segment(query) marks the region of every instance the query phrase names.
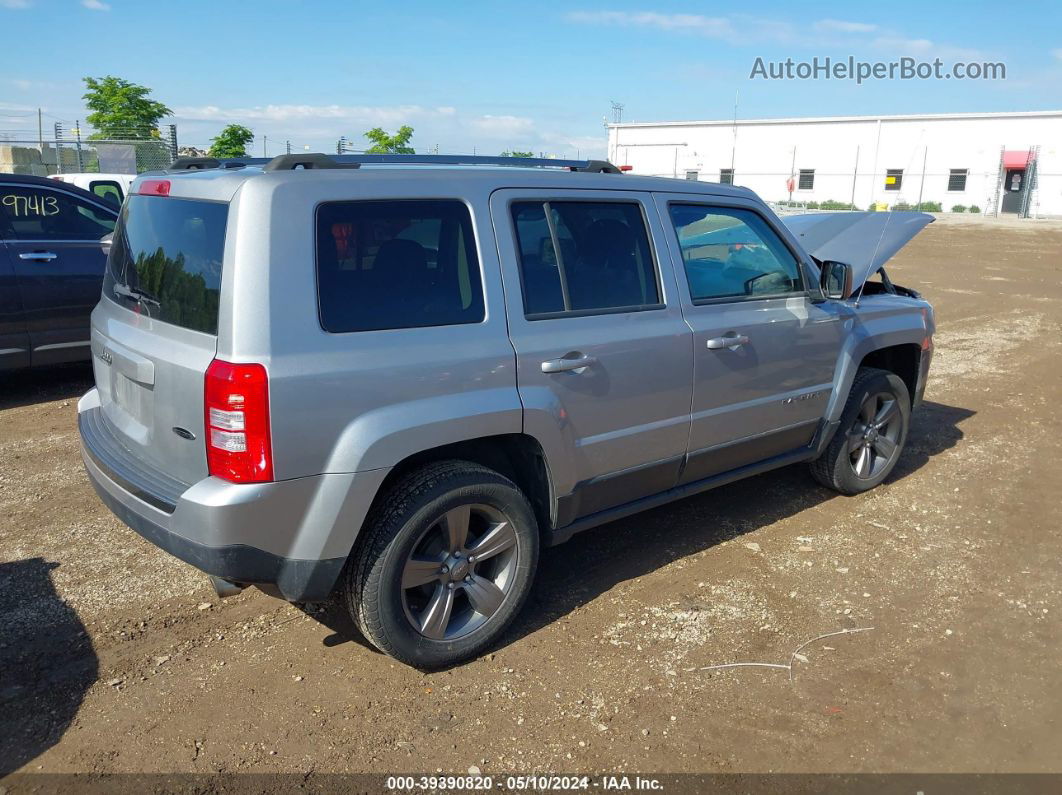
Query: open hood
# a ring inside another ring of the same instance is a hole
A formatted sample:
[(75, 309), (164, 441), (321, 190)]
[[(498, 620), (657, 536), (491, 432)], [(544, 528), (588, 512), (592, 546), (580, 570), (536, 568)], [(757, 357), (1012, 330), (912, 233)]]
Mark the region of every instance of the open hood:
[(819, 260), (833, 260), (850, 264), (853, 271), (853, 290), (858, 291), (866, 280), (935, 218), (931, 214), (916, 212), (837, 212), (833, 213), (817, 213), (783, 216), (779, 219), (798, 237), (804, 249)]

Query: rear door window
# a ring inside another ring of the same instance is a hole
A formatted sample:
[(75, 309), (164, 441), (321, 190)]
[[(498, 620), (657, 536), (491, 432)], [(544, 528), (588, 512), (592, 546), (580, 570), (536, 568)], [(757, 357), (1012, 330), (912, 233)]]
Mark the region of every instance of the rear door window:
[(115, 212), (102, 209), (61, 190), (22, 185), (0, 185), (0, 238), (27, 241), (95, 241), (112, 232), (115, 227)]
[(639, 204), (628, 202), (556, 201), (514, 202), (511, 209), (519, 248), (525, 315), (530, 318), (564, 313), (626, 311), (660, 306), (660, 293), (644, 217)]
[(323, 329), (334, 333), (478, 323), (484, 319), (484, 303), (470, 212), (465, 204), (456, 200), (406, 200), (398, 201), (352, 201), (323, 203), (317, 211), (317, 266), (320, 319)]
[(131, 195), (124, 207), (112, 242), (104, 284), (104, 295), (128, 307), (162, 321), (197, 331), (216, 334), (228, 205), (222, 202)]

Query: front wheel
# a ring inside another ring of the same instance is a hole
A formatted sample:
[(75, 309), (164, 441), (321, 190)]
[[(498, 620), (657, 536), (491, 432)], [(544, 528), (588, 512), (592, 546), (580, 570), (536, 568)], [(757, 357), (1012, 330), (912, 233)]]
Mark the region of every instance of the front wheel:
[(860, 368), (853, 383), (836, 434), (820, 457), (811, 463), (811, 472), (818, 482), (843, 494), (854, 495), (880, 485), (895, 467), (907, 438), (911, 407), (909, 392), (903, 380), (893, 373), (873, 368)]
[(382, 651), (412, 666), (437, 669), (472, 658), (499, 638), (520, 609), (529, 593), (538, 556), (539, 534), (534, 514), (525, 496), (511, 481), (494, 471), (470, 462), (450, 461), (429, 465), (404, 477), (389, 490), (370, 519), (343, 581), (343, 599), (365, 637)]

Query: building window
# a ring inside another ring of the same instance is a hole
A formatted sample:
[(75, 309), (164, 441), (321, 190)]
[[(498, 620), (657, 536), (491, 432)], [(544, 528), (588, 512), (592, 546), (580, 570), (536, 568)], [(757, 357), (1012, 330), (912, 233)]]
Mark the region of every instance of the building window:
[(812, 190), (814, 187), (814, 175), (815, 173), (813, 169), (799, 169), (798, 184), (798, 190)]
[(721, 169), (720, 172), (719, 182), (722, 184), (733, 184), (734, 180), (734, 169)]
[(950, 192), (964, 192), (966, 189), (966, 182), (968, 174), (968, 169), (951, 169), (949, 175), (947, 190)]
[(888, 169), (886, 173), (885, 184), (885, 191), (898, 191), (901, 189), (903, 176), (903, 169)]
[(685, 173), (685, 180), (698, 181), (699, 179), (699, 172), (695, 170), (687, 170)]

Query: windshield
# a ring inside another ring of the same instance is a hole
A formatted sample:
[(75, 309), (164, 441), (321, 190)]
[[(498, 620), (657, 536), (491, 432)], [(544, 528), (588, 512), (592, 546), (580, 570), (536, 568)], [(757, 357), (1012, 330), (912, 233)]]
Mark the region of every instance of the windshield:
[(111, 245), (102, 293), (109, 299), (156, 319), (186, 328), (211, 334), (217, 334), (219, 298), (228, 207), (226, 203), (165, 197), (131, 196), (124, 206)]

